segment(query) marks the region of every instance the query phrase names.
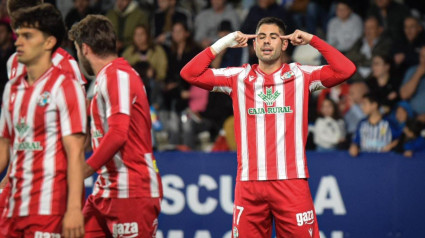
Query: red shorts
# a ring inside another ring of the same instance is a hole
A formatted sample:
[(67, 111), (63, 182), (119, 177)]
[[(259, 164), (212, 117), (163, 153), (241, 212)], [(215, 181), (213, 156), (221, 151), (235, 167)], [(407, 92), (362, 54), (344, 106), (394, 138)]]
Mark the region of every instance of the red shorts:
[(122, 237), (155, 237), (158, 223), (157, 219), (160, 212), (160, 198), (128, 198), (124, 199), (110, 198), (94, 198), (91, 194), (87, 200), (83, 210), (85, 221), (85, 238)]
[(247, 238), (271, 237), (273, 219), (275, 223), (276, 237), (319, 238), (319, 231), (314, 206), (310, 192), (308, 181), (303, 179), (292, 179), (290, 180), (260, 181), (236, 181), (235, 196), (232, 231), (232, 237), (236, 238), (240, 237)]
[(6, 218), (0, 222), (0, 233), (1, 237), (10, 238), (45, 238), (43, 237), (59, 238), (61, 237), (62, 227), (62, 222), (63, 216), (55, 215), (31, 215), (32, 216)]

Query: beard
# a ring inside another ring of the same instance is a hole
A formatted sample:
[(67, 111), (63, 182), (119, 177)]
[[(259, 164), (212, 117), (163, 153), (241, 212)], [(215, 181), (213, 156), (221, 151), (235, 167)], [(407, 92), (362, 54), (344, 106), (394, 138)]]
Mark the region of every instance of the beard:
[(256, 53), (257, 58), (263, 62), (269, 64), (275, 63), (276, 61), (280, 60), (281, 56), (280, 52), (277, 51), (273, 53), (275, 54), (269, 55), (263, 55), (260, 48), (260, 50)]
[(95, 75), (94, 76), (94, 71), (89, 61), (85, 56), (80, 54), (79, 57), (79, 64), (81, 71), (82, 69), (83, 74), (87, 76), (89, 79), (93, 79)]

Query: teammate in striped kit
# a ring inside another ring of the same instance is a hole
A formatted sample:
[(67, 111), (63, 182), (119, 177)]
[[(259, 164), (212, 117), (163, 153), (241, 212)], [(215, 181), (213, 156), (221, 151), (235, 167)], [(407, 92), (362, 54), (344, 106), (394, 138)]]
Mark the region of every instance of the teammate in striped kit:
[[(229, 94), (232, 99), (235, 117), (235, 132), (238, 147), (237, 151), (238, 167), (235, 194), (232, 237), (270, 237), (273, 219), (276, 227), (277, 237), (320, 237), (312, 200), (307, 180), (309, 176), (306, 163), (305, 148), (308, 129), (307, 117), (309, 93), (315, 90), (336, 85), (349, 78), (355, 71), (355, 65), (334, 48), (314, 35), (298, 30), (289, 35), (285, 35), (285, 25), (281, 20), (270, 17), (261, 19), (257, 26), (256, 35), (247, 35), (240, 32), (234, 32), (222, 38), (199, 54), (182, 69), (181, 76), (190, 83), (208, 90)], [(207, 68), (217, 54), (227, 47), (246, 47), (249, 39), (253, 39), (253, 46), (260, 63), (258, 64), (222, 69), (213, 69)], [(296, 63), (286, 64), (282, 62), (282, 54), (288, 46), (288, 40), (294, 45), (310, 44), (322, 53), (329, 65), (321, 66), (304, 66)]]
[[(76, 80), (82, 85), (82, 88), (84, 88), (84, 84), (86, 84), (86, 80), (84, 76), (81, 72), (75, 59), (62, 48), (59, 46), (53, 54), (52, 59), (52, 63), (56, 66), (64, 71), (68, 72), (73, 75)], [(25, 65), (18, 61), (17, 53), (12, 54), (7, 61), (7, 71), (9, 80), (15, 77), (26, 73)], [(12, 13), (20, 9), (31, 7), (41, 4), (44, 0), (7, 0), (7, 9), (10, 16)], [(8, 192), (10, 191), (10, 187), (7, 182), (7, 175), (1, 182), (0, 185), (0, 189), (4, 187), (3, 191), (0, 192), (0, 211), (2, 211), (4, 207), (4, 203)], [(8, 168), (8, 173), (10, 170)]]
[(105, 17), (100, 15), (90, 15), (73, 26), (69, 33), (69, 38), (74, 41), (82, 67), (91, 75), (96, 75), (95, 93), (90, 106), (91, 118), (91, 134), (94, 153), (87, 161), (85, 172), (86, 177), (97, 171), (99, 175), (95, 185), (93, 193), (89, 196), (83, 211), (85, 218), (86, 237), (155, 237), (162, 193), (162, 186), (152, 149), (150, 111), (146, 93), (142, 80), (139, 76), (123, 58), (118, 58), (116, 52), (116, 35), (109, 20)]
[[(0, 135), (5, 146), (0, 150), (1, 170), (4, 170), (10, 157), (11, 169), (9, 175), (11, 190), (8, 195), (6, 207), (2, 213), (2, 218), (0, 226), (0, 234), (4, 237), (60, 237), (61, 233), (66, 237), (81, 237), (84, 232), (81, 200), (83, 187), (84, 146), (86, 123), (86, 115), (84, 93), (78, 83), (66, 72), (52, 65), (52, 54), (61, 43), (65, 32), (65, 28), (62, 18), (61, 13), (50, 4), (42, 4), (35, 7), (23, 9), (12, 13), (13, 25), (17, 35), (16, 45), (18, 61), (26, 66), (27, 72), (12, 79), (7, 83), (3, 96), (2, 113), (0, 119)], [(11, 153), (7, 153), (10, 147)]]

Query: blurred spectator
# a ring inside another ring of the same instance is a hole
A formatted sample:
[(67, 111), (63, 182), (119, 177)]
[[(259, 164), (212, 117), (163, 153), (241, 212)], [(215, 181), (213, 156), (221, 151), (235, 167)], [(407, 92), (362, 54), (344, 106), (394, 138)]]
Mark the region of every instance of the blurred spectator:
[(348, 137), (351, 141), (352, 136), (355, 132), (359, 123), (365, 116), (361, 108), (361, 104), (363, 100), (363, 96), (370, 92), (365, 82), (355, 82), (350, 85), (349, 89), (349, 93), (348, 100), (350, 105), (349, 110), (345, 113), (344, 118), (346, 125)]
[(111, 9), (113, 9), (115, 4), (116, 0), (93, 0), (94, 2), (93, 6), (96, 10), (97, 11), (103, 14), (104, 14), (110, 10)]
[(346, 100), (349, 94), (349, 90), (350, 86), (345, 82), (341, 84), (330, 88), (326, 88), (320, 91), (317, 102), (317, 111), (320, 111), (322, 107), (323, 101), (327, 98), (329, 98), (336, 103), (337, 103), (341, 114), (344, 115), (348, 110), (350, 105), (348, 100)]
[(406, 17), (410, 15), (409, 9), (404, 5), (399, 3), (392, 0), (374, 0), (374, 4), (371, 5), (368, 11), (368, 16), (375, 16), (379, 21), (383, 23), (384, 29), (384, 33), (385, 37), (391, 37), (394, 42), (400, 41), (403, 35), (403, 22)]
[(199, 13), (209, 5), (209, 0), (179, 0), (179, 5), (183, 8), (188, 10), (194, 16), (198, 15)]
[(367, 118), (363, 119), (359, 124), (354, 138), (349, 150), (350, 156), (356, 156), (361, 152), (388, 152), (397, 145), (397, 138), (395, 136), (397, 133), (395, 129), (388, 120), (384, 119), (379, 109), (380, 105), (378, 98), (374, 95), (370, 94), (366, 94), (363, 98), (363, 101), (361, 105), (363, 111)]
[[(212, 61), (211, 66), (213, 68), (222, 68), (239, 66), (243, 63), (241, 62), (242, 56), (242, 54), (244, 50), (248, 50), (245, 48), (226, 48), (216, 56), (214, 60)], [(226, 20), (221, 22), (218, 28), (218, 32), (217, 37), (220, 38), (234, 31), (233, 30), (231, 24), (229, 21)]]
[(338, 0), (336, 7), (336, 16), (330, 20), (327, 29), (327, 42), (339, 50), (344, 53), (351, 49), (356, 41), (361, 37), (362, 33), (362, 20), (357, 14), (353, 12), (351, 7), (348, 1), (344, 0)]
[(90, 0), (73, 0), (74, 4), (72, 8), (67, 13), (65, 19), (65, 23), (68, 30), (71, 29), (72, 25), (77, 22), (78, 22), (83, 19), (83, 18), (89, 14), (93, 14), (97, 13), (94, 8), (93, 9), (90, 5)]
[(399, 134), (401, 134), (405, 126), (407, 121), (414, 118), (414, 113), (410, 106), (408, 102), (404, 101), (399, 101), (396, 106), (388, 118), (396, 128), (399, 132)]
[[(0, 95), (3, 95), (4, 87), (8, 80), (7, 68), (6, 64), (8, 59), (15, 51), (15, 49), (12, 30), (8, 22), (2, 21), (0, 21)], [(0, 99), (0, 106), (2, 102), (2, 96)]]
[(353, 46), (345, 55), (356, 64), (357, 68), (357, 72), (355, 76), (352, 77), (356, 80), (361, 80), (365, 79), (370, 75), (371, 71), (371, 63), (373, 55), (381, 55), (386, 54), (390, 51), (392, 44), (391, 38), (386, 37), (382, 37), (383, 28), (376, 17), (372, 16), (366, 19), (364, 23), (364, 30), (363, 37), (358, 40)]
[(171, 32), (173, 24), (177, 22), (182, 22), (186, 25), (189, 30), (192, 30), (192, 17), (190, 13), (185, 9), (176, 6), (178, 0), (158, 0), (158, 9), (155, 13), (154, 18), (154, 35), (156, 43), (164, 44), (168, 46), (171, 44)]
[(195, 37), (195, 41), (203, 48), (210, 46), (213, 42), (217, 40), (218, 28), (221, 22), (225, 20), (231, 23), (231, 27), (234, 29), (239, 29), (240, 21), (237, 13), (230, 4), (227, 4), (227, 0), (211, 0), (211, 7), (202, 11), (196, 16), (194, 24)]
[(378, 98), (380, 102), (382, 113), (388, 114), (398, 101), (400, 99), (398, 91), (400, 84), (400, 80), (392, 75), (391, 66), (392, 68), (392, 61), (390, 57), (386, 55), (375, 55), (372, 60), (372, 73), (370, 78), (366, 82), (369, 88), (369, 91), (374, 93)]
[(162, 94), (164, 99), (163, 106), (162, 104), (159, 117), (163, 123), (166, 130), (167, 130), (169, 142), (170, 144), (177, 145), (181, 143), (181, 112), (185, 110), (188, 106), (188, 100), (190, 96), (189, 90), (190, 86), (187, 82), (180, 77), (180, 72), (184, 65), (185, 65), (195, 56), (200, 52), (200, 49), (194, 41), (188, 28), (187, 25), (182, 22), (173, 23), (171, 37), (172, 43), (170, 48), (166, 50), (168, 59), (168, 65), (169, 65)]
[[(289, 28), (286, 29), (285, 34), (291, 34), (294, 30), (293, 28), (295, 25), (292, 20), (292, 15), (288, 12), (281, 6), (276, 3), (276, 0), (257, 0), (255, 5), (251, 7), (246, 17), (244, 22), (242, 23), (240, 31), (246, 34), (255, 34), (256, 28), (258, 21), (264, 17), (276, 17), (284, 21), (284, 22)], [(258, 62), (254, 52), (253, 47), (249, 47), (249, 62), (253, 64)], [(287, 51), (285, 51), (288, 55), (292, 54), (293, 47), (289, 46), (288, 47)], [(248, 42), (252, 45), (252, 40)]]
[(150, 34), (149, 28), (145, 25), (136, 25), (133, 36), (133, 43), (129, 46), (123, 51), (122, 55), (132, 66), (139, 62), (148, 62), (152, 66), (155, 71), (155, 78), (158, 82), (164, 80), (167, 72), (168, 62), (167, 55), (163, 47), (155, 43), (153, 39)]
[(310, 0), (310, 1), (307, 6), (306, 13), (306, 26), (307, 32), (311, 33), (316, 35), (317, 33), (318, 26), (321, 26), (323, 32), (326, 33), (327, 31), (328, 22), (333, 15), (334, 15), (335, 9), (335, 5), (334, 1), (326, 0)]
[(114, 8), (108, 11), (106, 15), (112, 23), (117, 36), (117, 49), (119, 53), (127, 46), (131, 45), (133, 38), (133, 34), (135, 29), (137, 25), (142, 24), (149, 25), (149, 13), (139, 7), (136, 1), (130, 0), (117, 0)]
[(315, 122), (314, 127), (314, 142), (316, 145), (316, 151), (330, 151), (338, 149), (338, 144), (342, 143), (345, 139), (345, 127), (344, 122), (341, 118), (338, 108), (337, 104), (329, 98), (327, 98), (323, 101), (319, 115)]
[(418, 65), (410, 67), (407, 71), (404, 77), (400, 91), (400, 96), (402, 100), (407, 100), (414, 111), (418, 116), (416, 118), (422, 122), (425, 122), (425, 46), (422, 46), (420, 50), (419, 63)]
[(419, 60), (419, 53), (421, 46), (425, 45), (425, 33), (422, 26), (417, 18), (413, 17), (407, 17), (404, 21), (404, 36), (397, 42), (395, 42), (394, 49), (394, 61), (397, 67), (399, 67), (401, 72), (404, 73), (407, 68), (418, 64)]
[(406, 122), (406, 125), (403, 130), (403, 134), (401, 136), (398, 144), (396, 148), (395, 149), (396, 152), (403, 153), (404, 156), (408, 157), (412, 157), (414, 152), (424, 152), (425, 150), (425, 138), (420, 135), (421, 131), (423, 128), (423, 124), (417, 120), (411, 119)]

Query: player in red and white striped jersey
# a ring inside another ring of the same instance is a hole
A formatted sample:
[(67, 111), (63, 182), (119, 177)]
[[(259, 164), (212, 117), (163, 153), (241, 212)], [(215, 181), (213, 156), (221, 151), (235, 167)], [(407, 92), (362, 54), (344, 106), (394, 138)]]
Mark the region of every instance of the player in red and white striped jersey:
[[(316, 36), (297, 30), (292, 34), (286, 35), (284, 23), (277, 18), (264, 18), (258, 23), (256, 35), (246, 35), (240, 32), (234, 32), (222, 38), (199, 54), (184, 67), (181, 72), (182, 77), (190, 83), (208, 90), (226, 93), (232, 98), (235, 117), (235, 131), (236, 135), (238, 164), (233, 226), (233, 237), (270, 237), (272, 220), (275, 220), (277, 237), (319, 237), (319, 233), (312, 200), (307, 181), (308, 175), (305, 152), (308, 124), (307, 118), (309, 94), (315, 90), (336, 85), (349, 78), (355, 71), (355, 65), (334, 48)], [(254, 48), (259, 59), (259, 64), (223, 69), (212, 69), (208, 67), (217, 54), (228, 47), (246, 47), (248, 39), (254, 39)], [(297, 63), (286, 64), (282, 62), (282, 53), (288, 47), (288, 40), (295, 45), (309, 44), (321, 52), (329, 64), (324, 66), (304, 66)]]
[[(83, 219), (81, 208), (81, 200), (83, 185), (82, 166), (84, 162), (84, 144), (86, 124), (86, 115), (84, 93), (79, 84), (69, 73), (53, 66), (51, 57), (54, 50), (61, 44), (65, 30), (61, 14), (52, 4), (42, 4), (35, 7), (23, 9), (12, 13), (13, 27), (16, 31), (17, 39), (15, 43), (19, 62), (24, 64), (27, 70), (26, 74), (20, 75), (9, 81), (6, 86), (3, 96), (4, 101), (0, 121), (0, 135), (3, 140), (1, 154), (1, 170), (5, 170), (5, 165), (10, 156), (11, 169), (9, 176), (9, 182), (11, 186), (5, 209), (2, 214), (0, 233), (4, 237), (36, 237), (41, 236), (58, 237), (62, 233), (67, 237), (80, 237), (84, 234)], [(11, 153), (6, 153), (8, 148), (12, 148)]]
[[(106, 17), (99, 15), (90, 15), (72, 27), (69, 33), (69, 38), (75, 42), (80, 62), (85, 71), (92, 75), (96, 75), (95, 92), (90, 108), (92, 120), (91, 125), (91, 134), (94, 153), (87, 161), (85, 176), (89, 176), (96, 171), (99, 175), (95, 185), (93, 193), (89, 197), (84, 209), (86, 237), (102, 237), (106, 236), (123, 237), (154, 237), (156, 233), (157, 220), (160, 210), (160, 202), (162, 195), (162, 186), (152, 149), (150, 111), (146, 93), (142, 80), (136, 72), (123, 58), (118, 58), (116, 51), (116, 36), (111, 23)], [(123, 226), (132, 227), (128, 232), (124, 231)]]

